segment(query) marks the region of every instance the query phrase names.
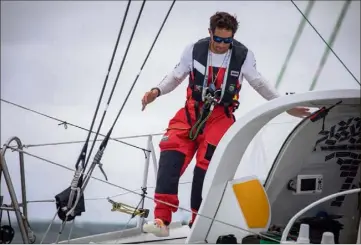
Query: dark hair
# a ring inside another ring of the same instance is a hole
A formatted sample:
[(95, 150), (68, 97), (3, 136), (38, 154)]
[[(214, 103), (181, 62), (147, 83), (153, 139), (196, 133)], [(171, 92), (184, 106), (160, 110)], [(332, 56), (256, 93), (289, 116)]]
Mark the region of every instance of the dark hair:
[(215, 14), (210, 17), (210, 29), (211, 29), (213, 33), (217, 27), (218, 28), (230, 30), (233, 32), (233, 36), (235, 34), (238, 28), (238, 22), (235, 16), (233, 16), (226, 12), (216, 12)]

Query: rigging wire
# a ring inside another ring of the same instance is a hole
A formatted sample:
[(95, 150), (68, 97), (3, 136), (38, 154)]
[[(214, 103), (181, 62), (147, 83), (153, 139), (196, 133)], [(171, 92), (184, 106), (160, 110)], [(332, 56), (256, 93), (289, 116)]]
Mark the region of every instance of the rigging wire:
[[(84, 172), (86, 171), (87, 165), (96, 141), (94, 140), (86, 161), (86, 154), (90, 136), (90, 132), (88, 137), (81, 151), (75, 166), (74, 176), (69, 187), (64, 190), (55, 196), (58, 216), (62, 221), (56, 243), (57, 243), (65, 227), (67, 221), (70, 221), (80, 215), (85, 209), (84, 197), (83, 193), (87, 184), (90, 179), (84, 179)], [(102, 168), (101, 159), (113, 128), (111, 128), (103, 140), (87, 173), (92, 173), (97, 164), (104, 175), (107, 180), (107, 178)], [(102, 121), (99, 123), (98, 130), (96, 133), (95, 138), (96, 139), (98, 135), (108, 106), (111, 99), (118, 80), (119, 74), (122, 68), (125, 58), (123, 57), (122, 65), (119, 69), (117, 78), (113, 86), (112, 91), (108, 99), (108, 103), (103, 113)], [(140, 10), (130, 39), (128, 42), (126, 53), (127, 54), (131, 42), (145, 4), (145, 0), (144, 0)], [(122, 22), (122, 25), (124, 25), (128, 12), (131, 0), (129, 0)], [(98, 103), (98, 108), (104, 91), (106, 80)], [(122, 32), (122, 26), (119, 32), (117, 43), (119, 41), (119, 37)], [(92, 121), (95, 122), (95, 116)], [(116, 48), (115, 46), (114, 52), (116, 52)]]
[[(34, 110), (9, 101), (4, 99), (0, 98), (1, 101), (5, 103), (9, 104), (34, 113), (48, 118), (57, 121), (61, 123), (58, 125), (64, 125), (65, 128), (67, 128), (67, 125), (72, 126), (74, 127), (88, 132), (95, 133), (95, 132), (85, 128), (69, 122), (62, 120), (59, 119), (40, 112)], [(129, 143), (122, 141), (118, 139), (112, 138), (108, 138), (112, 140), (126, 145), (132, 147), (139, 149), (143, 151), (149, 152), (150, 151), (146, 149)], [(106, 136), (103, 134), (98, 134), (100, 135), (104, 137)], [(81, 143), (86, 141), (82, 141), (78, 143)]]
[[(319, 32), (300, 9), (295, 3), (294, 0), (290, 0), (294, 6), (295, 6), (298, 11), (303, 17), (322, 40), (329, 49), (343, 66), (347, 71), (360, 86), (361, 86), (361, 84), (360, 82), (355, 76), (348, 68), (340, 58), (335, 52), (332, 48), (322, 36)], [(351, 0), (347, 0), (345, 1), (349, 1)]]
[[(100, 122), (91, 147), (89, 152), (88, 157), (85, 163), (84, 168), (85, 169), (88, 163), (91, 156), (92, 151), (93, 151), (96, 140), (99, 134), (101, 128), (110, 103), (112, 99), (115, 88), (117, 86), (120, 73), (121, 72), (128, 53), (131, 43), (141, 15), (145, 2), (144, 0), (143, 3), (139, 12), (138, 17), (132, 31), (130, 39), (126, 48), (125, 55), (123, 56), (121, 64), (118, 70), (118, 72), (114, 83), (110, 94)], [(123, 29), (128, 13), (129, 8), (132, 0), (128, 0), (128, 2), (125, 13), (123, 17), (122, 23), (118, 36), (115, 47), (114, 46), (113, 54), (110, 66), (109, 66), (108, 70), (107, 79), (109, 74), (113, 61), (118, 45)], [(113, 127), (109, 130), (112, 131)], [(103, 89), (104, 91), (104, 86)]]
[[(100, 161), (109, 140), (109, 138), (122, 111), (138, 78), (151, 52), (166, 21), (175, 2), (174, 0), (169, 11), (155, 39), (153, 44), (144, 61), (140, 71), (134, 81), (130, 90), (118, 114), (106, 136), (101, 143), (92, 163), (89, 167), (86, 175), (84, 177), (84, 173), (87, 167), (91, 155), (91, 151), (93, 150), (96, 138), (93, 142), (91, 150), (86, 163), (79, 167), (79, 159), (76, 165), (76, 170), (70, 187), (57, 195), (57, 205), (62, 205), (61, 211), (58, 210), (58, 216), (63, 220), (60, 232), (58, 238), (63, 230), (67, 221), (69, 216), (72, 216), (71, 219), (75, 219), (75, 217), (81, 215), (81, 213), (85, 211), (83, 193), (88, 183), (96, 165), (102, 166)], [(107, 105), (108, 106), (112, 97), (121, 71), (129, 50), (134, 35), (146, 1), (144, 0), (141, 7), (126, 50), (123, 60), (119, 69), (117, 77), (108, 100)], [(106, 111), (105, 109), (98, 130), (100, 130)], [(73, 202), (74, 198), (76, 198), (74, 204)], [(83, 152), (81, 156), (85, 156)]]
[[(108, 68), (108, 72), (105, 79), (103, 83), (103, 85), (94, 115), (92, 121), (89, 133), (88, 134), (86, 141), (81, 151), (77, 161), (75, 165), (78, 170), (79, 163), (80, 164), (81, 162), (82, 168), (79, 172), (83, 172), (85, 168), (86, 169), (87, 162), (85, 162), (89, 141), (91, 134), (97, 115), (104, 93), (105, 89), (108, 79), (110, 71), (110, 69), (112, 66), (115, 55), (119, 41), (120, 37), (122, 33), (125, 21), (128, 14), (129, 7), (132, 0), (128, 0), (127, 9), (126, 7), (125, 13), (122, 20), (122, 24), (118, 34), (117, 40), (113, 52), (109, 67)], [(98, 137), (100, 128), (102, 124), (102, 121), (99, 126), (98, 130), (95, 135), (95, 139)], [(93, 141), (93, 144), (88, 155), (88, 161), (93, 148), (95, 141)], [(80, 176), (79, 183), (82, 183), (82, 176)], [(115, 86), (117, 82), (115, 82), (114, 86), (113, 84), (113, 90)], [(73, 190), (70, 192), (72, 192), (70, 196), (74, 195), (73, 194)], [(106, 138), (108, 137), (109, 139), (109, 132)], [(105, 111), (108, 110), (106, 106)]]
[[(174, 0), (169, 8), (169, 9), (164, 19), (162, 24), (159, 29), (157, 34), (144, 60), (139, 72), (138, 73), (135, 78), (129, 91), (128, 92), (126, 97), (108, 133), (108, 135), (110, 135), (118, 120), (120, 115), (122, 112), (134, 87), (138, 80), (140, 75), (141, 74), (146, 63), (159, 37), (159, 36), (163, 29), (165, 25), (166, 21), (167, 21), (176, 1), (177, 0)], [(122, 67), (128, 52), (129, 47), (131, 43), (142, 11), (145, 3), (145, 1), (144, 1), (141, 7), (140, 13), (139, 13), (137, 21), (134, 28), (125, 54), (123, 58), (123, 61), (121, 67)], [(101, 144), (100, 148), (99, 146), (99, 151), (103, 150), (106, 146), (107, 142), (107, 138), (105, 138)], [(89, 177), (88, 178), (84, 180), (84, 183), (83, 188), (85, 188), (88, 181), (89, 181)], [(87, 176), (91, 175), (93, 167), (92, 169), (90, 166)], [(114, 86), (111, 94), (113, 94), (114, 90)], [(119, 70), (117, 78), (118, 78), (120, 71), (121, 70)]]
[[(82, 143), (86, 142), (84, 140), (76, 141), (72, 141), (54, 142), (50, 143), (32, 144), (24, 144), (23, 147), (26, 148), (40, 147), (47, 146), (51, 146), (64, 145), (71, 144)], [(151, 136), (160, 136), (164, 134), (162, 133), (155, 133), (153, 134), (136, 135), (132, 136), (115, 137), (112, 139), (126, 139), (139, 138)], [(97, 139), (97, 141), (101, 141), (103, 139)], [(151, 151), (149, 150), (148, 150), (149, 152)]]
[[(138, 13), (138, 15), (129, 40), (128, 43), (125, 53), (123, 57), (121, 65), (119, 68), (117, 76), (110, 95), (107, 104), (108, 106), (110, 102), (117, 84), (120, 73), (123, 67), (125, 61), (128, 54), (131, 43), (132, 43), (135, 32), (138, 26), (139, 21), (143, 11), (146, 0), (143, 0), (142, 4)], [(116, 122), (120, 114), (121, 110), (120, 110), (116, 119), (113, 124), (110, 128), (106, 136), (101, 143), (98, 150), (97, 155), (99, 154), (102, 155), (107, 145), (110, 136), (114, 128)], [(91, 175), (97, 163), (95, 159), (90, 167), (89, 167), (88, 171), (87, 176)], [(82, 181), (82, 193), (86, 187), (89, 180), (89, 176)], [(82, 172), (82, 176), (87, 166), (90, 157), (90, 153), (87, 160), (87, 161), (84, 166), (84, 170)], [(102, 123), (105, 115), (106, 114), (106, 110), (105, 110), (100, 124), (98, 129), (100, 129)], [(92, 146), (91, 150), (92, 152), (95, 142), (94, 140)], [(99, 158), (98, 163), (100, 160)], [(128, 95), (129, 97), (129, 92)]]
[[(112, 134), (111, 133), (117, 122), (119, 118), (119, 117), (123, 110), (135, 85), (136, 84), (151, 53), (166, 22), (171, 12), (176, 1), (177, 0), (174, 0), (171, 5), (155, 38), (140, 69), (140, 70), (136, 76), (129, 91), (128, 92), (126, 97), (110, 129), (108, 134)], [(125, 61), (128, 54), (129, 48), (130, 46), (136, 30), (145, 2), (146, 1), (144, 1), (139, 14), (134, 28), (133, 29), (125, 54), (124, 54), (122, 62), (117, 75), (116, 80), (112, 89), (111, 94), (107, 103), (107, 107), (108, 106), (111, 100), (115, 88), (118, 81), (119, 76)], [(104, 119), (106, 112), (106, 110), (105, 110), (100, 123), (98, 130), (99, 131), (102, 123)], [(85, 166), (86, 167), (88, 163), (90, 157), (89, 153)], [(94, 140), (90, 152), (91, 152), (94, 146), (95, 142)], [(103, 140), (106, 141), (106, 139)]]
[[(332, 47), (335, 41), (341, 26), (351, 3), (351, 1), (345, 1), (343, 7), (335, 25), (331, 34), (328, 41), (330, 47)], [(315, 87), (317, 82), (326, 62), (330, 52), (330, 49), (326, 46), (318, 67), (315, 73), (310, 86), (309, 89), (310, 91), (314, 90)]]
[[(30, 144), (24, 144), (23, 147), (26, 148), (41, 147), (50, 146), (54, 146), (72, 144), (83, 143), (86, 141), (82, 140), (77, 140), (79, 141), (73, 140), (75, 141), (71, 141), (53, 142), (48, 143)], [(113, 138), (114, 140), (121, 139), (126, 139), (139, 138), (151, 136), (160, 136), (164, 134), (165, 133), (154, 133), (152, 134), (145, 134), (130, 136), (115, 137)], [(270, 125), (292, 124), (297, 124), (300, 122), (296, 121), (289, 121), (285, 122), (271, 122), (265, 125), (264, 127), (266, 127)], [(97, 139), (97, 141), (101, 141), (103, 139)], [(150, 152), (150, 150), (143, 149), (145, 150)]]
[[(174, 0), (171, 5), (160, 28), (151, 46), (150, 50), (149, 50), (145, 59), (140, 69), (140, 70), (132, 84), (132, 85), (122, 105), (114, 122), (112, 127), (114, 127), (121, 113), (124, 108), (127, 101), (144, 67), (148, 59), (163, 28), (173, 8), (176, 1), (177, 0)], [(147, 195), (146, 191), (144, 191), (148, 189), (143, 187), (142, 190), (141, 199), (138, 204), (135, 210), (142, 204), (142, 207), (144, 204), (144, 199)], [(134, 217), (134, 213), (133, 213), (126, 224), (125, 228), (121, 231), (120, 237), (122, 236), (123, 232), (127, 229), (130, 222)]]
[[(279, 241), (273, 238), (266, 235), (255, 232), (226, 222), (216, 219), (215, 217), (213, 218), (207, 216), (202, 214), (200, 214), (189, 209), (174, 205), (170, 203), (145, 195), (145, 198), (154, 201), (167, 205), (171, 207), (176, 207), (180, 210), (195, 214), (199, 216), (222, 224), (228, 226), (256, 235), (263, 237), (276, 242), (280, 242)], [(75, 169), (74, 169), (52, 161), (39, 156), (33, 154), (15, 147), (12, 147), (8, 145), (4, 145), (8, 148), (22, 153), (38, 159), (48, 163), (71, 171), (75, 171)], [(123, 190), (136, 195), (141, 196), (143, 195), (143, 193), (139, 193), (135, 191), (129, 189), (113, 183), (93, 176), (88, 177), (98, 181), (109, 185)], [(56, 219), (54, 218), (52, 222)]]
[(127, 101), (138, 79), (152, 51), (165, 24), (173, 8), (176, 1), (177, 0), (174, 0), (171, 5), (160, 28), (151, 46), (150, 50), (149, 50), (145, 59), (140, 69), (140, 70), (132, 84), (132, 85), (124, 101), (112, 126), (113, 127), (114, 127), (121, 113), (124, 108)]
[[(131, 89), (128, 94), (120, 110), (119, 111), (117, 116), (105, 139), (103, 139), (103, 142), (107, 142), (114, 127), (119, 117), (136, 82), (138, 78), (140, 73), (139, 73), (136, 78), (132, 85)], [(93, 119), (88, 135), (86, 145), (88, 141), (89, 143), (90, 136), (93, 131), (92, 130), (99, 107), (101, 99), (102, 99), (105, 86), (107, 81), (108, 75), (104, 83), (101, 95), (98, 101), (98, 103)], [(307, 21), (326, 44), (336, 57), (355, 80), (357, 82), (361, 85), (360, 83), (348, 68), (344, 64), (342, 61), (318, 32), (308, 20), (306, 17)], [(86, 162), (84, 166), (84, 171), (87, 165), (92, 151), (102, 125), (103, 120), (106, 113), (106, 109), (105, 108), (101, 122), (96, 133), (95, 138)], [(127, 54), (131, 41), (128, 44), (127, 50), (125, 56), (123, 59), (122, 64), (118, 72), (117, 78), (114, 85), (110, 96), (108, 100), (107, 105), (108, 106), (110, 102), (113, 95), (114, 90), (118, 81), (118, 78)], [(90, 174), (85, 175), (89, 178), (93, 178), (98, 180), (104, 183), (107, 183), (111, 185), (122, 189), (127, 190), (127, 189), (116, 185), (104, 180), (93, 177), (91, 177), (91, 173), (89, 168)], [(222, 223), (226, 225), (232, 226), (239, 229), (244, 230), (248, 232), (252, 232), (242, 228), (214, 219), (214, 221)], [(143, 1), (142, 8), (138, 17), (137, 22), (138, 23), (139, 18), (143, 8), (145, 1)], [(129, 193), (135, 193), (133, 194), (143, 195), (134, 191), (128, 190)], [(136, 27), (134, 27), (131, 39), (132, 40)], [(147, 198), (155, 201), (156, 199), (147, 196)], [(211, 219), (212, 218), (198, 214), (200, 216)], [(174, 206), (174, 205), (164, 202), (164, 203), (170, 206)], [(193, 212), (183, 208), (179, 208), (186, 211)], [(268, 237), (257, 233), (253, 233), (262, 236), (269, 238)], [(291, 1), (296, 7), (300, 11), (293, 1)], [(145, 61), (142, 66), (141, 72), (145, 63)], [(148, 59), (149, 53), (146, 59)], [(102, 144), (105, 148), (106, 144), (104, 145)], [(163, 202), (161, 201), (157, 200), (158, 202)], [(302, 16), (304, 14), (301, 12)], [(26, 154), (23, 150), (22, 152)], [(154, 47), (152, 46), (151, 50)], [(157, 36), (158, 38), (159, 32)], [(113, 57), (114, 59), (114, 52)], [(70, 169), (73, 171), (75, 170)], [(109, 75), (109, 69), (108, 72)], [(14, 149), (17, 150), (19, 149)]]
[[(299, 24), (296, 32), (291, 44), (284, 62), (279, 73), (275, 84), (275, 88), (278, 89), (281, 83), (286, 70), (290, 60), (292, 56), (298, 42), (304, 29), (306, 22), (305, 18), (301, 18), (301, 20), (300, 24)], [(309, 16), (310, 13), (313, 8), (315, 1), (309, 1), (305, 11), (305, 15), (306, 17)]]
[[(89, 201), (93, 201), (106, 200), (109, 198), (113, 199), (114, 198), (132, 193), (133, 192), (141, 191), (143, 189), (141, 188), (136, 188), (138, 189), (133, 189), (132, 192), (127, 191), (110, 196), (102, 197), (87, 198), (84, 200)], [(52, 199), (43, 199), (41, 200), (32, 200), (26, 202), (28, 203), (51, 203), (56, 201)], [(182, 182), (179, 182), (179, 185), (191, 184), (193, 182), (191, 181), (186, 181)], [(150, 189), (154, 189), (157, 187), (153, 186), (148, 186), (145, 188)], [(65, 165), (59, 164), (63, 166)], [(67, 170), (69, 170), (68, 168)]]

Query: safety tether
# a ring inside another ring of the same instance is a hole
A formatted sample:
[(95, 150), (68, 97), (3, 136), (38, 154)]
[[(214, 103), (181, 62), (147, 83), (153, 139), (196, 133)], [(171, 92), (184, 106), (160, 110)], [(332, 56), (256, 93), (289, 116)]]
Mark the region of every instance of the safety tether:
[(221, 90), (217, 90), (213, 89), (215, 88), (214, 86), (210, 86), (207, 90), (205, 97), (204, 103), (201, 110), (201, 113), (198, 119), (195, 124), (191, 128), (189, 133), (189, 137), (191, 140), (195, 140), (204, 128), (205, 124), (211, 115), (215, 106), (215, 105), (219, 103), (219, 98), (221, 95), (222, 91)]

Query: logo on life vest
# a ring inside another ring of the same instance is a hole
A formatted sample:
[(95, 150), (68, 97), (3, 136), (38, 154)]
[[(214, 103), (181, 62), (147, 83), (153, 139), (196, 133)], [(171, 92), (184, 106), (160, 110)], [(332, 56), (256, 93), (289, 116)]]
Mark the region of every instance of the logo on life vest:
[(230, 74), (231, 76), (238, 77), (239, 76), (239, 72), (237, 71), (231, 71)]
[(235, 90), (235, 86), (234, 85), (230, 85), (228, 89), (230, 91), (228, 92), (233, 92)]

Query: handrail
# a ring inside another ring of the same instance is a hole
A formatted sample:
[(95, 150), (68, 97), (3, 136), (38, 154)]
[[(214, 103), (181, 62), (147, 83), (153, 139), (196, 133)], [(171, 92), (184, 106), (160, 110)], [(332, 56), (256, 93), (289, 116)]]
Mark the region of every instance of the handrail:
[(324, 202), (334, 198), (340, 196), (361, 192), (361, 188), (356, 188), (358, 189), (353, 189), (335, 193), (322, 198), (310, 204), (301, 210), (297, 213), (290, 219), (283, 232), (282, 235), (280, 242), (281, 243), (286, 243), (286, 240), (289, 232), (294, 222), (303, 214), (312, 208)]
[[(17, 143), (18, 149), (22, 150), (23, 146), (21, 140), (17, 137), (11, 137), (1, 150), (0, 163), (0, 181), (2, 172), (3, 173), (7, 185), (11, 200), (12, 204), (12, 210), (6, 209), (15, 212), (17, 220), (22, 237), (24, 243), (28, 244), (30, 241), (27, 230), (30, 229), (25, 221), (27, 221), (27, 205), (25, 179), (24, 156), (22, 152), (19, 152), (20, 170), (21, 180), (22, 200), (23, 216), (21, 213), (20, 208), (12, 181), (7, 166), (5, 159), (5, 154), (8, 147), (13, 140)], [(2, 203), (0, 209), (5, 209)]]

